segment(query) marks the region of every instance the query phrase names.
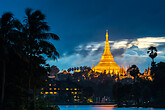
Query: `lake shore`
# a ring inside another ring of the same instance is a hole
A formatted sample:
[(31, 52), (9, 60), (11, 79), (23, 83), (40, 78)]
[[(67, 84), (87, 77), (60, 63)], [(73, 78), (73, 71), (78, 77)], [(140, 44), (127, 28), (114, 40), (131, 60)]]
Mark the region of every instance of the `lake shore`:
[(69, 104), (57, 104), (60, 105), (109, 105), (115, 108), (165, 108), (165, 105), (159, 106), (161, 105), (122, 105), (118, 106), (117, 104), (113, 103), (71, 103)]
[(116, 106), (113, 107), (120, 108), (133, 108), (131, 107), (138, 108), (165, 108), (165, 105), (119, 105), (121, 106), (116, 105)]

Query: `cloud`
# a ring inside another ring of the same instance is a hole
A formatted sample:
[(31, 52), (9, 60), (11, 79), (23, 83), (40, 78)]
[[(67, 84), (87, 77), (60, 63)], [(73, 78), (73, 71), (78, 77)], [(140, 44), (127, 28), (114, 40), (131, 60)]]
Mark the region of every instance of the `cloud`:
[(127, 49), (121, 48), (117, 49), (113, 49), (112, 52), (113, 56), (116, 57), (123, 57), (123, 55), (126, 50)]
[(165, 37), (147, 37), (143, 38), (139, 38), (135, 41), (134, 41), (130, 43), (138, 47), (139, 48), (150, 48), (148, 47), (153, 46), (157, 47), (161, 45), (165, 44)]
[[(152, 46), (156, 46), (158, 50), (158, 56), (157, 61), (163, 61), (161, 60), (165, 59), (165, 55), (164, 53), (165, 49), (162, 47), (165, 46), (165, 38), (163, 37), (142, 37), (144, 38), (130, 39), (125, 39), (114, 41), (110, 41), (111, 52), (114, 57), (115, 63), (116, 61), (119, 66), (124, 65), (125, 69), (126, 67), (127, 69), (128, 65), (136, 64), (142, 70), (144, 70), (150, 63), (151, 59), (149, 58), (147, 53), (148, 47)], [(89, 42), (85, 44), (81, 44), (77, 46), (72, 50), (63, 54), (65, 55), (59, 59), (58, 58), (58, 62), (55, 62), (54, 66), (55, 65), (59, 66), (60, 69), (66, 69), (70, 67), (79, 66), (91, 66), (93, 63), (95, 67), (96, 66), (100, 60), (104, 50), (104, 41), (100, 42)], [(49, 60), (48, 62), (53, 65), (53, 61)]]

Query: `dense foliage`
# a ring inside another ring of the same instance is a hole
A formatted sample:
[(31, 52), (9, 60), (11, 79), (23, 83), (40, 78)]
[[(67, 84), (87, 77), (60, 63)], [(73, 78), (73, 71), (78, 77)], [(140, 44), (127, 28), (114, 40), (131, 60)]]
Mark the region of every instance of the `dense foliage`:
[(151, 66), (151, 75), (153, 80), (151, 81), (146, 79), (142, 79), (138, 77), (138, 74), (140, 74), (138, 67), (136, 65), (132, 65), (129, 69), (128, 67), (128, 73), (129, 71), (130, 75), (134, 77), (134, 83), (129, 83), (123, 84), (119, 82), (118, 82), (113, 85), (112, 94), (113, 92), (113, 97), (119, 106), (124, 106), (122, 105), (129, 106), (144, 106), (149, 107), (147, 106), (156, 107), (165, 107), (165, 84), (164, 86), (165, 80), (165, 62), (161, 62), (157, 64), (154, 61), (154, 59), (157, 55), (157, 50), (155, 47), (151, 46), (148, 50), (147, 53), (149, 53), (149, 57), (153, 58), (152, 59)]
[(14, 18), (13, 14), (9, 13), (4, 13), (0, 19), (0, 52), (1, 50), (0, 59), (0, 84), (2, 85), (0, 89), (2, 98), (1, 99), (1, 105), (2, 109), (10, 110), (15, 109), (20, 110), (27, 109), (32, 110), (34, 109), (41, 110), (42, 108), (36, 105), (42, 101), (37, 101), (40, 96), (36, 95), (38, 93), (38, 89), (44, 84), (43, 80), (43, 76), (46, 76), (48, 71), (49, 66), (46, 62), (45, 57), (51, 58), (55, 59), (59, 56), (54, 45), (49, 42), (48, 43), (48, 39), (58, 40), (60, 38), (56, 34), (50, 33), (46, 33), (50, 29), (45, 20), (45, 15), (38, 11), (33, 11), (30, 9), (26, 9), (26, 16), (22, 23)]

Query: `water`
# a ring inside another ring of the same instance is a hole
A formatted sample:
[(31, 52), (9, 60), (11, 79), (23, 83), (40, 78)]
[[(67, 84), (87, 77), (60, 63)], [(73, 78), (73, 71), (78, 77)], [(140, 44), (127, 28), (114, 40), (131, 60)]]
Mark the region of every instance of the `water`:
[(115, 108), (111, 105), (59, 105), (60, 109), (61, 110), (165, 110), (165, 109), (155, 108)]

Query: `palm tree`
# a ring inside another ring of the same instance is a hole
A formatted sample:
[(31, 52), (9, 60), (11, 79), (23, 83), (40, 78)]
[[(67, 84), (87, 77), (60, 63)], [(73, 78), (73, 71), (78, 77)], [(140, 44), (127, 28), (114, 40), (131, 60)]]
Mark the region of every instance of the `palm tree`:
[(157, 55), (157, 51), (156, 47), (151, 46), (150, 48), (149, 46), (147, 53), (148, 53), (150, 58), (152, 58), (152, 62), (154, 62), (154, 59)]
[[(25, 38), (26, 42), (25, 49), (26, 53), (29, 57), (30, 62), (29, 69), (29, 90), (30, 92), (32, 80), (33, 76), (38, 77), (35, 74), (34, 70), (38, 68), (36, 68), (36, 64), (39, 65), (44, 65), (46, 64), (45, 59), (43, 56), (44, 55), (49, 58), (57, 59), (57, 58), (59, 55), (56, 49), (52, 43), (48, 41), (49, 39), (58, 40), (59, 40), (59, 37), (55, 34), (51, 33), (47, 33), (45, 32), (50, 30), (50, 28), (44, 20), (45, 20), (45, 15), (38, 10), (36, 11), (32, 11), (32, 9), (29, 9), (29, 8), (25, 10), (26, 16), (24, 20), (23, 29), (23, 34)], [(35, 86), (34, 84), (33, 86)], [(35, 81), (35, 78), (34, 79)]]
[(12, 48), (13, 49), (16, 50), (13, 52), (17, 52), (16, 49), (17, 48), (14, 48), (15, 43), (16, 45), (17, 39), (18, 41), (16, 34), (17, 36), (21, 26), (21, 24), (18, 20), (14, 19), (13, 14), (9, 12), (8, 12), (4, 14), (3, 14), (1, 18), (0, 19), (0, 49), (1, 53), (0, 56), (0, 60), (3, 64), (3, 74), (2, 72), (3, 76), (2, 89), (2, 96), (1, 100), (2, 104), (3, 105), (5, 93), (5, 84), (6, 68), (6, 63), (8, 58), (9, 50), (10, 52)]
[(79, 67), (78, 67), (75, 69), (79, 70)]
[(152, 59), (151, 66), (152, 66), (151, 69), (151, 73), (152, 77), (155, 75), (156, 63), (154, 60), (154, 59), (157, 55), (157, 51), (156, 47), (151, 46), (150, 48), (149, 46), (147, 53), (148, 53), (150, 58)]
[(127, 73), (131, 73), (129, 74), (134, 77), (134, 83), (135, 81), (138, 77), (139, 72), (140, 73), (139, 69), (136, 65), (132, 65), (132, 66), (128, 68)]

